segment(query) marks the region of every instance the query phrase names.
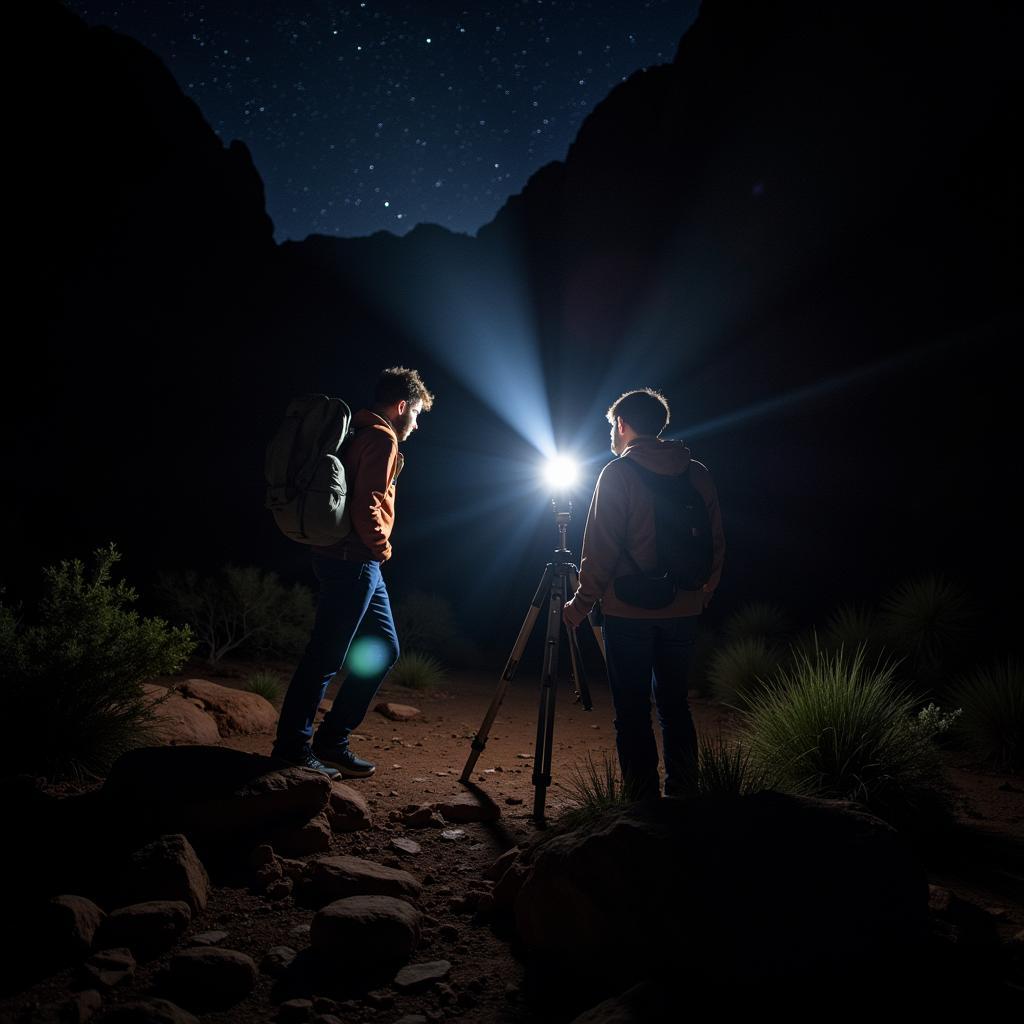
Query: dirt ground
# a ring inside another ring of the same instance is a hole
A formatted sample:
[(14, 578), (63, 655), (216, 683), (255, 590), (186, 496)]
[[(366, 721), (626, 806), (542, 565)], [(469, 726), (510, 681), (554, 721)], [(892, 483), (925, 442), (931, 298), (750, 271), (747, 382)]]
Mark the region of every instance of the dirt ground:
[[(333, 853), (353, 854), (407, 869), (424, 884), (425, 930), (412, 962), (448, 960), (452, 969), (447, 984), (409, 995), (387, 986), (366, 993), (340, 985), (323, 990), (318, 1007), (344, 1022), (395, 1022), (410, 1013), (435, 1021), (456, 1018), (481, 1024), (528, 1024), (569, 1020), (573, 1014), (536, 1005), (525, 988), (524, 968), (508, 940), (462, 906), (461, 899), (502, 851), (538, 834), (531, 817), (534, 794), (532, 771), (540, 689), (539, 675), (524, 666), (509, 688), (472, 777), (503, 809), (499, 823), (458, 825), (459, 837), (445, 839), (440, 828), (408, 829), (388, 817), (392, 811), (457, 794), (471, 742), (497, 690), (499, 671), (449, 673), (443, 688), (425, 694), (385, 683), (375, 700), (411, 704), (422, 712), (413, 720), (395, 723), (372, 709), (352, 739), (352, 749), (378, 766), (369, 779), (345, 780), (365, 796), (373, 812), (372, 829), (333, 836)], [(969, 853), (926, 865), (929, 880), (988, 910), (1005, 941), (1024, 928), (1024, 871), (1006, 864), (1007, 844), (1024, 844), (1024, 778), (988, 772), (964, 755), (945, 753), (946, 773), (959, 792), (957, 815), (978, 841)], [(209, 908), (194, 921), (186, 937), (215, 929), (229, 932), (221, 946), (246, 952), (258, 962), (272, 946), (287, 945), (300, 950), (309, 944), (303, 931), (315, 912), (287, 900), (275, 903), (249, 890), (243, 881), (215, 878)], [(557, 694), (552, 775), (546, 808), (549, 822), (573, 806), (572, 779), (588, 757), (614, 756), (613, 714), (606, 681), (592, 677), (593, 711), (587, 712), (575, 703), (564, 679)], [(203, 1015), (203, 1020), (231, 1024), (278, 1019), (271, 997), (272, 980), (263, 975), (254, 993), (230, 1010)], [(730, 733), (736, 729), (736, 714), (691, 691), (690, 701), (698, 734)], [(15, 1019), (28, 1019), (33, 1008), (57, 999), (70, 976), (54, 976), (4, 1003)], [(166, 956), (140, 968), (133, 982), (109, 996), (107, 1004), (157, 994)], [(253, 665), (229, 665), (217, 676), (194, 665), (174, 679), (201, 676), (224, 685), (243, 687)], [(224, 742), (235, 749), (270, 754), (272, 736), (257, 735)], [(411, 855), (391, 846), (395, 838), (415, 839), (422, 851)], [(288, 679), (290, 665), (266, 665)]]

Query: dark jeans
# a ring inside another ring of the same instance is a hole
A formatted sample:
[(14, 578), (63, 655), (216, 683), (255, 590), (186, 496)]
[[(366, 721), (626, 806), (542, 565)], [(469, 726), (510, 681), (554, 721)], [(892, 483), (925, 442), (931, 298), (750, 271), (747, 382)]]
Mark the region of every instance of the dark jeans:
[(689, 670), (692, 660), (699, 616), (647, 619), (607, 616), (603, 619), (609, 681), (615, 710), (616, 743), (623, 777), (631, 782), (638, 799), (659, 795), (658, 754), (651, 722), (651, 697), (653, 693), (662, 732), (667, 789), (685, 792), (695, 788), (697, 767), (697, 738), (687, 698)]
[(389, 668), (399, 659), (399, 644), (380, 563), (336, 560), (313, 553), (312, 566), (320, 584), (315, 623), (308, 644), (291, 681), (282, 706), (273, 755), (291, 758), (299, 756), (311, 743), (314, 718), (333, 677), (345, 663), (349, 673), (317, 733), (317, 743), (347, 748), (349, 733), (359, 725)]

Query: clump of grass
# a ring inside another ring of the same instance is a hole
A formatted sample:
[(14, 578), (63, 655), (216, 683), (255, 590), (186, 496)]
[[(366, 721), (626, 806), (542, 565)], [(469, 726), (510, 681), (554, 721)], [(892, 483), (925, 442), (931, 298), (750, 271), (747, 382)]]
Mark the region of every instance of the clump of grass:
[(749, 636), (734, 641), (715, 652), (711, 659), (707, 672), (712, 694), (718, 701), (729, 706), (737, 706), (743, 696), (761, 689), (780, 665), (780, 653), (761, 636)]
[(567, 828), (573, 828), (593, 821), (609, 809), (623, 806), (633, 801), (632, 788), (622, 778), (616, 756), (604, 751), (597, 760), (590, 751), (583, 764), (577, 763), (572, 770), (569, 780), (566, 785), (578, 806), (565, 813), (559, 823)]
[(445, 677), (442, 665), (435, 657), (415, 651), (409, 651), (401, 654), (398, 660), (387, 675), (388, 682), (413, 690), (427, 692), (434, 689), (442, 683)]
[(702, 795), (727, 796), (738, 796), (772, 788), (772, 781), (768, 772), (754, 762), (751, 751), (740, 742), (729, 740), (720, 732), (713, 738), (705, 738), (702, 734), (698, 739), (698, 792)]
[(900, 654), (907, 658), (914, 675), (926, 685), (937, 682), (942, 674), (963, 653), (975, 614), (967, 593), (938, 574), (931, 574), (922, 578), (904, 582), (882, 601), (879, 618), (882, 638)]
[(894, 680), (894, 661), (868, 663), (863, 645), (854, 652), (821, 650), (799, 653), (791, 666), (780, 669), (770, 687), (743, 697), (747, 719), (743, 732), (756, 764), (776, 779), (778, 787), (795, 793), (856, 801), (895, 824), (947, 817), (949, 802), (929, 722), (915, 717), (915, 695)]
[(246, 689), (263, 697), (271, 703), (277, 703), (281, 698), (283, 691), (283, 685), (280, 677), (277, 673), (267, 670), (261, 670), (248, 677)]
[(724, 639), (728, 644), (751, 638), (761, 638), (770, 644), (778, 644), (792, 632), (793, 624), (789, 613), (779, 605), (768, 602), (758, 601), (748, 603), (736, 611), (726, 622), (723, 628)]
[(871, 608), (850, 604), (839, 606), (828, 618), (822, 632), (822, 645), (833, 650), (843, 649), (851, 651), (863, 646), (867, 657), (876, 656), (882, 653), (883, 643), (881, 636), (881, 627), (877, 615)]
[(955, 735), (998, 769), (1014, 771), (1024, 769), (1024, 663), (1009, 656), (1005, 661), (978, 668), (968, 676), (959, 680), (951, 689), (952, 701), (963, 710), (962, 716), (954, 727)]

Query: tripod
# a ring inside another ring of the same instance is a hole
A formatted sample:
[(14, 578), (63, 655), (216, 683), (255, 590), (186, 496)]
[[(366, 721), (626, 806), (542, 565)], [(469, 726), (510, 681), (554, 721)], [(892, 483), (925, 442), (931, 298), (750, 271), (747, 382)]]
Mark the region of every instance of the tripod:
[[(570, 661), (570, 676), (576, 700), (587, 712), (592, 709), (589, 688), (586, 681), (576, 631), (563, 627), (562, 614), (564, 605), (577, 590), (578, 570), (566, 545), (566, 531), (572, 516), (572, 502), (566, 511), (559, 511), (557, 499), (551, 499), (559, 536), (559, 547), (554, 553), (554, 560), (546, 565), (532, 602), (499, 682), (497, 691), (471, 746), (471, 752), (460, 777), (461, 782), (468, 783), (478, 758), (485, 748), (490, 730), (547, 597), (548, 610), (532, 782), (535, 788), (533, 819), (543, 825), (546, 790), (550, 784), (555, 704), (555, 686), (558, 669), (560, 634), (566, 628)], [(598, 627), (592, 626), (603, 657), (604, 651), (603, 638)]]

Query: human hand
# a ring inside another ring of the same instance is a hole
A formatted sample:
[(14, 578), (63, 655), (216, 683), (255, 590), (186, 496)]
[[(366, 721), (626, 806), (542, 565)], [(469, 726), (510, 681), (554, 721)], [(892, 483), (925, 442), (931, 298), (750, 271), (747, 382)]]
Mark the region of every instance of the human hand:
[(563, 607), (562, 615), (563, 621), (568, 628), (573, 629), (577, 628), (586, 618), (586, 612), (581, 612), (579, 608), (575, 604), (575, 599), (570, 599)]

